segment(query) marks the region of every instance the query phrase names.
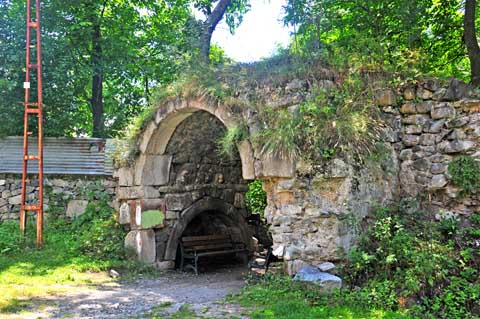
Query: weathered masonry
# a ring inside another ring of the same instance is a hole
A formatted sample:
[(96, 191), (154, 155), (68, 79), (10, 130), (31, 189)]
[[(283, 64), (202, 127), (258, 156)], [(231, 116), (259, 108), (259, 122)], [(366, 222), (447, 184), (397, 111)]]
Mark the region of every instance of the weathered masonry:
[[(117, 194), (120, 206), (120, 222), (130, 225), (131, 230), (126, 240), (127, 244), (135, 249), (141, 260), (158, 263), (158, 267), (173, 268), (178, 243), (181, 236), (219, 234), (228, 234), (250, 246), (251, 234), (245, 222), (244, 196), (247, 180), (262, 179), (267, 194), (268, 204), (265, 214), (273, 236), (274, 248), (283, 255), (286, 272), (293, 274), (306, 264), (314, 265), (326, 261), (339, 261), (342, 251), (348, 251), (355, 240), (357, 230), (351, 222), (361, 220), (369, 214), (375, 204), (386, 204), (407, 196), (428, 195), (430, 209), (459, 216), (478, 211), (480, 203), (477, 193), (466, 197), (458, 196), (459, 190), (451, 182), (447, 172), (448, 163), (461, 154), (479, 158), (480, 102), (476, 93), (467, 86), (457, 81), (441, 85), (433, 80), (423, 81), (394, 90), (377, 88), (375, 98), (387, 126), (383, 138), (385, 146), (382, 162), (369, 165), (360, 165), (348, 158), (334, 158), (314, 170), (301, 161), (294, 162), (284, 159), (264, 156), (247, 140), (238, 144), (238, 153), (232, 158), (221, 157), (216, 151), (216, 142), (226, 129), (247, 123), (250, 135), (257, 129), (255, 109), (247, 107), (252, 94), (265, 105), (294, 112), (317, 88), (332, 88), (336, 78), (327, 72), (325, 76), (312, 81), (293, 79), (272, 85), (263, 82), (239, 91), (237, 97), (244, 102), (242, 106), (222, 104), (205, 97), (180, 97), (168, 99), (158, 106), (154, 119), (149, 122), (138, 140), (139, 155), (132, 166), (119, 168), (116, 173), (119, 179)], [(152, 211), (165, 211), (165, 219), (157, 218)]]
[[(294, 173), (292, 164), (271, 159), (262, 161), (255, 159), (253, 150), (249, 142), (245, 141), (233, 157), (223, 156), (218, 153), (217, 142), (227, 128), (239, 124), (239, 118), (227, 109), (204, 100), (172, 100), (158, 110), (155, 120), (150, 123), (141, 139), (140, 155), (132, 168), (123, 167), (118, 170), (119, 183), (118, 198), (122, 202), (120, 210), (120, 221), (131, 225), (132, 231), (127, 235), (126, 244), (134, 247), (143, 260), (150, 262), (158, 262), (161, 267), (173, 267), (179, 241), (182, 236), (229, 234), (236, 241), (245, 243), (250, 248), (251, 234), (246, 221), (247, 213), (244, 203), (244, 195), (247, 189), (246, 182), (260, 175), (265, 177), (281, 175), (287, 177)], [(165, 220), (158, 219), (158, 225), (151, 219), (152, 211), (165, 211)]]

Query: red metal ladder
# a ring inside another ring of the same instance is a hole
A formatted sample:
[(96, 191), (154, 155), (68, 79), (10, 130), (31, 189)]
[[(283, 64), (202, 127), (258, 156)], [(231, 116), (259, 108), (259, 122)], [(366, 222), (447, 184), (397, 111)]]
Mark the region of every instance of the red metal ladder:
[[(28, 211), (36, 212), (37, 247), (41, 248), (43, 244), (43, 174), (43, 129), (42, 125), (43, 117), (42, 78), (41, 39), (40, 16), (40, 0), (27, 0), (27, 17), (26, 40), (26, 78), (24, 84), (25, 93), (24, 106), (24, 133), (22, 177), (21, 209), (20, 212), (20, 232), (24, 238)], [(35, 205), (27, 205), (28, 200), (27, 195), (27, 186), (31, 181), (28, 177), (28, 161), (36, 161), (38, 165), (38, 198)], [(33, 155), (29, 153), (29, 136), (34, 134), (29, 129), (29, 116), (36, 116), (38, 120), (37, 122), (38, 134), (38, 144), (37, 154)], [(37, 97), (36, 101), (32, 101), (31, 92), (31, 80), (35, 80), (31, 75), (32, 72), (36, 72), (36, 87), (36, 92)], [(36, 31), (32, 40), (32, 30)], [(32, 19), (32, 11), (34, 11), (34, 19)], [(36, 54), (32, 56), (32, 48)]]

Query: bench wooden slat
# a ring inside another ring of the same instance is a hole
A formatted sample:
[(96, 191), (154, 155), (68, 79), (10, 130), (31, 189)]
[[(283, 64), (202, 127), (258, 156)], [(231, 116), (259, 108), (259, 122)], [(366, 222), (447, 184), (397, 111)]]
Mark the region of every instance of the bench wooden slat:
[(202, 240), (200, 241), (217, 240), (231, 240), (231, 239), (230, 235), (209, 235), (205, 236), (198, 236), (182, 237), (182, 242), (186, 242), (197, 241)]
[(232, 243), (232, 241), (230, 240), (209, 240), (211, 241), (205, 240), (207, 241), (203, 241), (187, 242), (183, 243), (183, 247), (189, 247), (207, 245), (211, 245), (228, 243)]
[(203, 245), (197, 245), (189, 247), (185, 247), (185, 250), (188, 251), (193, 251), (198, 250), (196, 251), (205, 250), (217, 250), (221, 249), (226, 250), (223, 248), (233, 248), (233, 247), (232, 243), (225, 243), (221, 244)]

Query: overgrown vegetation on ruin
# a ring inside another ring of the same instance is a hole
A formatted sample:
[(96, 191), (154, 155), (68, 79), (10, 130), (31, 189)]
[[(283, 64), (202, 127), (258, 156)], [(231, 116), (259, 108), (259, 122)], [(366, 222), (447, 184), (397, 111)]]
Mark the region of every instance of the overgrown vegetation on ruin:
[(454, 184), (462, 188), (462, 195), (470, 195), (479, 191), (480, 191), (480, 162), (472, 157), (470, 156), (459, 156), (449, 163), (448, 171)]
[(390, 208), (378, 207), (374, 216), (361, 237), (358, 246), (346, 254), (346, 262), (340, 272), (346, 283), (346, 287), (332, 295), (322, 295), (319, 288), (313, 285), (303, 285), (281, 276), (269, 276), (246, 287), (236, 298), (241, 304), (256, 308), (252, 314), (252, 318), (330, 318), (338, 316), (357, 318), (480, 318), (480, 282), (479, 278), (480, 258), (478, 247), (480, 243), (480, 214), (473, 214), (468, 221), (468, 226), (460, 227), (460, 221), (451, 216), (441, 216), (441, 221), (435, 221), (432, 216), (425, 218), (428, 214), (420, 210), (415, 200), (405, 200), (399, 206)]

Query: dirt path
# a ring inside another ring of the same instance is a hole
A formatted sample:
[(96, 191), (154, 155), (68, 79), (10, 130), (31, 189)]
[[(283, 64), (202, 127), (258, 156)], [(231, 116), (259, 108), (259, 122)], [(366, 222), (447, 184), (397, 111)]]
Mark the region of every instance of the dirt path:
[(85, 319), (96, 318), (100, 319), (115, 318), (165, 318), (182, 311), (189, 313), (180, 318), (248, 318), (242, 314), (243, 310), (237, 305), (224, 303), (224, 299), (228, 294), (238, 290), (244, 285), (243, 274), (244, 268), (225, 268), (213, 272), (201, 274), (197, 276), (180, 272), (170, 272), (157, 279), (143, 279), (129, 284), (115, 283), (108, 283), (86, 289), (75, 289), (66, 295), (49, 297), (45, 299), (32, 301), (35, 306), (22, 314), (8, 316), (4, 318), (66, 318)]

